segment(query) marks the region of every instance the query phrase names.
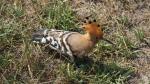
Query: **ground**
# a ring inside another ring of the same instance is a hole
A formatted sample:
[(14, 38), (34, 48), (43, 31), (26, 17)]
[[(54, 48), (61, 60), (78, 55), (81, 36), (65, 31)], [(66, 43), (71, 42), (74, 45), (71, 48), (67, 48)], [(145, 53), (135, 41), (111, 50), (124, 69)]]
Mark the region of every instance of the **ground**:
[[(66, 0), (1, 0), (0, 3), (0, 84), (18, 83), (37, 84), (37, 83), (44, 84), (73, 84), (71, 83), (80, 84), (96, 84), (94, 83), (103, 84), (150, 84), (150, 32), (150, 0), (131, 0), (133, 1), (125, 0)], [(105, 33), (104, 37), (108, 39), (114, 43), (114, 46), (108, 43), (101, 40), (97, 44), (92, 52), (81, 62), (80, 60), (77, 64), (71, 63), (64, 56), (60, 56), (59, 54), (40, 45), (33, 44), (31, 40), (33, 32), (38, 29), (43, 28), (47, 28), (49, 29), (54, 28), (72, 31), (75, 31), (83, 33), (82, 29), (79, 28), (86, 16), (95, 19), (96, 19), (103, 29)]]

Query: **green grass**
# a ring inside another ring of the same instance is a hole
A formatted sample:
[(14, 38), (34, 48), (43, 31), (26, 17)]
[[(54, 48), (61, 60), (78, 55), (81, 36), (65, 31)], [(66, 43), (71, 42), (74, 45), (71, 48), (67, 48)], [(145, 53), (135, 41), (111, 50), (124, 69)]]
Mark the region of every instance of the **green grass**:
[[(124, 28), (132, 27), (133, 26), (128, 17), (126, 16), (119, 16), (115, 19), (114, 23), (115, 31), (114, 35), (110, 36), (105, 36), (115, 40), (111, 40), (115, 43), (115, 47), (105, 42), (101, 41), (97, 44), (96, 48), (91, 53), (88, 61), (84, 63), (79, 63), (79, 65), (72, 64), (65, 60), (60, 57), (56, 58), (55, 56), (57, 56), (56, 52), (49, 52), (42, 47), (37, 45), (34, 45), (31, 41), (31, 36), (33, 31), (40, 28), (54, 28), (66, 30), (73, 30), (77, 31), (79, 26), (79, 22), (76, 15), (72, 9), (69, 1), (64, 2), (61, 0), (56, 0), (48, 1), (50, 2), (43, 6), (41, 1), (35, 0), (29, 0), (30, 5), (25, 1), (21, 1), (14, 4), (15, 2), (2, 0), (0, 3), (0, 83), (3, 84), (12, 84), (12, 83), (16, 84), (45, 83), (47, 84), (52, 83), (58, 83), (63, 81), (68, 84), (72, 83), (83, 84), (122, 84), (127, 83), (128, 79), (131, 77), (134, 72), (134, 67), (124, 65), (126, 64), (125, 60), (137, 54), (130, 49), (134, 47), (137, 47), (135, 42), (138, 40), (143, 42), (144, 37), (144, 33), (140, 30), (135, 30), (134, 32), (137, 39), (136, 41), (131, 41), (128, 36), (124, 34)], [(31, 14), (26, 13), (31, 9), (27, 9), (27, 7), (32, 8)], [(113, 25), (104, 26), (106, 29)], [(128, 26), (131, 24), (132, 26)]]

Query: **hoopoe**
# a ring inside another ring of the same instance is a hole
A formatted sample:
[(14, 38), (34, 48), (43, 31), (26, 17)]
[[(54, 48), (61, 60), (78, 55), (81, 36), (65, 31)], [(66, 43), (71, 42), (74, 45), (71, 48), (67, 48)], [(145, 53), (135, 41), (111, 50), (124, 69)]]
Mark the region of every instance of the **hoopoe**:
[(88, 21), (88, 22), (86, 21), (82, 26), (83, 30), (84, 28), (85, 33), (83, 34), (76, 32), (60, 30), (52, 29), (42, 29), (33, 34), (33, 42), (43, 44), (47, 44), (51, 49), (56, 50), (56, 51), (65, 55), (68, 55), (71, 59), (71, 61), (74, 61), (74, 56), (82, 58), (82, 57), (87, 55), (92, 49), (99, 40), (103, 38), (103, 34), (104, 34), (99, 24), (96, 23), (96, 20), (92, 20), (94, 21)]

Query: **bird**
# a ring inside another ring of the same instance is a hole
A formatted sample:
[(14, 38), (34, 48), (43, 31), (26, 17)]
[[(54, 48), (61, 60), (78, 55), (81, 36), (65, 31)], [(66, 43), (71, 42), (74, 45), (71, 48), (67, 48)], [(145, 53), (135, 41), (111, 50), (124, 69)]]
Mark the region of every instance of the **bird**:
[(32, 35), (32, 41), (35, 43), (47, 45), (50, 49), (52, 49), (61, 54), (69, 56), (69, 57), (73, 63), (75, 61), (75, 57), (84, 58), (84, 56), (87, 56), (89, 52), (91, 52), (100, 39), (103, 39), (104, 32), (103, 32), (101, 27), (97, 22), (94, 18), (94, 20), (89, 20), (87, 17), (86, 20), (81, 27), (83, 29), (84, 33), (80, 34), (82, 33), (77, 32), (61, 30), (53, 29), (40, 29), (34, 33)]

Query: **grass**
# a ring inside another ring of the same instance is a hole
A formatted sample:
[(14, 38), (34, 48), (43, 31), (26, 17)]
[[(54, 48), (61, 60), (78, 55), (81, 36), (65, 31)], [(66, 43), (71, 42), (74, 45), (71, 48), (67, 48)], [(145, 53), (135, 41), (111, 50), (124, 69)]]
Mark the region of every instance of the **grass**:
[[(96, 8), (100, 6), (97, 5), (91, 8), (93, 14), (94, 15), (90, 17), (97, 17), (99, 22), (101, 22), (105, 32), (105, 37), (111, 39), (115, 43), (115, 47), (105, 42), (101, 41), (97, 44), (95, 49), (90, 54), (89, 60), (87, 57), (87, 61), (82, 63), (78, 63), (78, 66), (72, 64), (60, 57), (56, 58), (57, 54), (56, 52), (50, 52), (41, 46), (35, 45), (31, 42), (31, 36), (33, 31), (38, 29), (42, 27), (43, 28), (49, 28), (47, 29), (54, 28), (81, 32), (78, 28), (80, 23), (77, 10), (75, 14), (75, 12), (70, 1), (56, 0), (52, 0), (47, 2), (47, 0), (40, 1), (36, 0), (22, 1), (17, 0), (11, 1), (2, 0), (0, 3), (0, 84), (9, 84), (13, 83), (16, 84), (25, 83), (30, 84), (36, 83), (47, 84), (51, 83), (58, 84), (60, 83), (65, 84), (70, 84), (74, 83), (81, 84), (121, 84), (128, 83), (128, 81), (136, 71), (135, 67), (128, 63), (128, 61), (133, 61), (127, 58), (136, 57), (139, 53), (138, 51), (131, 49), (139, 46), (144, 40), (146, 38), (144, 34), (144, 30), (140, 29), (136, 29), (136, 27), (141, 25), (136, 25), (136, 23), (132, 22), (130, 16), (120, 15), (115, 16), (109, 12), (108, 15), (103, 15), (104, 18), (99, 19), (99, 12), (104, 13), (106, 12), (101, 10), (103, 9)], [(117, 4), (119, 3), (124, 4), (125, 8), (122, 8), (124, 11), (131, 7), (131, 3), (125, 0), (125, 2), (114, 2)], [(103, 0), (100, 8), (109, 9), (107, 6), (108, 2)], [(145, 23), (150, 21), (148, 19)], [(110, 6), (110, 9), (115, 10), (113, 9)], [(111, 4), (112, 5), (113, 2), (110, 2)], [(119, 11), (116, 12), (120, 13)], [(134, 33), (130, 34), (127, 33)], [(138, 3), (135, 4), (138, 5)]]

